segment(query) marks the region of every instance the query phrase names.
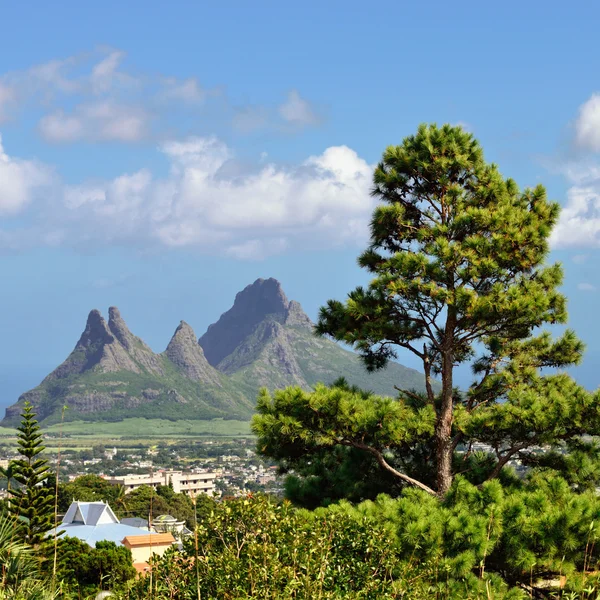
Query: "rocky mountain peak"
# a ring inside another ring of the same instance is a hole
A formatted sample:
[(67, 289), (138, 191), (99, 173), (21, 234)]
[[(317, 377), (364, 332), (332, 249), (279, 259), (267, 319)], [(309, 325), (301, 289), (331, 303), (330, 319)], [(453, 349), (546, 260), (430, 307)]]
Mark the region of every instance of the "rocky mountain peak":
[(128, 351), (132, 346), (134, 337), (121, 316), (119, 309), (117, 307), (111, 306), (109, 309), (109, 316), (108, 327), (111, 332)]
[(93, 309), (89, 314), (87, 319), (86, 326), (78, 342), (76, 347), (87, 348), (92, 345), (101, 344), (106, 344), (111, 343), (114, 339), (110, 332), (104, 319), (101, 314), (97, 309)]
[(310, 318), (306, 314), (299, 303), (293, 300), (289, 302), (285, 323), (291, 326), (308, 328), (312, 330), (313, 324)]
[(183, 321), (181, 321), (170, 341), (165, 351), (165, 354), (171, 362), (177, 366), (179, 370), (183, 371), (187, 377), (193, 380), (217, 385), (221, 385), (219, 373), (209, 364), (204, 354), (202, 347), (198, 344), (195, 332), (190, 325)]
[(219, 320), (210, 326), (199, 342), (209, 363), (215, 367), (226, 357), (231, 354), (244, 339), (253, 332), (260, 323), (267, 319), (274, 320), (284, 324), (288, 314), (289, 302), (279, 282), (273, 278), (265, 279), (261, 278), (249, 285), (236, 295), (233, 306), (221, 316)]
[(287, 310), (289, 302), (283, 290), (279, 281), (273, 278), (265, 279), (259, 278), (253, 283), (249, 285), (236, 295), (233, 307), (229, 312), (236, 311), (244, 314), (248, 316), (255, 316), (261, 320), (266, 316), (272, 314), (285, 314)]

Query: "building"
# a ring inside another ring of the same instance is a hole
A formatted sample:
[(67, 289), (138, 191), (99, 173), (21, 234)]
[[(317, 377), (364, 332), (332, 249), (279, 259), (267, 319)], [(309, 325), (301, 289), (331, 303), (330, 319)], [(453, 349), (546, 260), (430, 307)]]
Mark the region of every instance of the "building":
[(181, 542), (183, 538), (192, 535), (192, 533), (185, 525), (185, 521), (179, 521), (170, 515), (161, 515), (153, 520), (152, 525), (156, 532), (161, 533), (171, 533), (177, 541)]
[[(103, 502), (80, 502), (74, 501), (70, 506), (61, 523), (56, 529), (59, 535), (78, 538), (94, 548), (97, 541), (111, 541), (119, 545), (123, 545), (123, 539), (138, 536), (146, 537), (159, 534), (121, 523), (115, 515), (109, 505)], [(54, 536), (54, 529), (49, 532), (47, 536)]]
[(174, 493), (182, 493), (195, 495), (202, 494), (212, 495), (215, 490), (214, 482), (217, 474), (212, 472), (188, 473), (184, 473), (180, 471), (159, 471), (155, 473), (139, 475), (129, 475), (112, 477), (105, 479), (110, 483), (116, 485), (121, 485), (125, 488), (125, 492), (128, 493), (142, 486), (150, 486), (155, 487), (172, 485)]
[(134, 565), (138, 572), (142, 572), (148, 565), (148, 561), (153, 554), (161, 556), (175, 543), (175, 539), (171, 533), (162, 533), (141, 535), (127, 536), (123, 539), (122, 545), (131, 550)]

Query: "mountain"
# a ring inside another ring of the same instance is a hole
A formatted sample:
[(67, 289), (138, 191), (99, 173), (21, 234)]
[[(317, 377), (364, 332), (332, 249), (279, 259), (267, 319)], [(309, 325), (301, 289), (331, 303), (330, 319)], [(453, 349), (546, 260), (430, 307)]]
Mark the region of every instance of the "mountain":
[(17, 403), (7, 408), (3, 425), (10, 425), (18, 422), (23, 403), (29, 400), (36, 408), (39, 421), (48, 424), (59, 421), (63, 405), (69, 406), (65, 419), (102, 420), (119, 420), (132, 416), (139, 416), (142, 409), (145, 417), (180, 419), (209, 419), (218, 417), (246, 419), (252, 414), (254, 402), (244, 387), (231, 382), (208, 363), (191, 327), (183, 321), (177, 328), (165, 352), (157, 355), (139, 338), (131, 333), (116, 307), (110, 307), (108, 324), (97, 309), (89, 313), (85, 329), (74, 349), (64, 362), (46, 377), (39, 386), (21, 395)]
[(242, 382), (258, 390), (261, 386), (273, 389), (295, 384), (308, 389), (318, 382), (330, 383), (342, 375), (351, 383), (384, 395), (396, 395), (395, 385), (410, 389), (424, 389), (424, 376), (417, 371), (393, 362), (383, 371), (372, 374), (367, 372), (357, 354), (344, 349), (332, 340), (314, 337), (313, 324), (298, 302), (288, 300), (278, 281), (274, 279), (259, 279), (237, 294), (232, 307), (214, 324), (210, 326), (199, 342), (209, 363), (236, 383)]
[(288, 300), (276, 279), (259, 279), (237, 294), (232, 307), (198, 339), (190, 325), (181, 321), (164, 352), (157, 354), (141, 339), (131, 332), (116, 307), (109, 307), (107, 323), (98, 310), (90, 311), (84, 331), (71, 354), (35, 388), (21, 395), (17, 403), (7, 408), (3, 425), (17, 424), (24, 401), (30, 401), (36, 409), (39, 421), (46, 425), (60, 420), (63, 406), (68, 405), (65, 420), (105, 420), (114, 421), (133, 416), (175, 419), (248, 419), (253, 411), (257, 394), (261, 387), (272, 389), (293, 385), (309, 389), (318, 382), (330, 383), (342, 375), (351, 383), (381, 394), (396, 395), (395, 385), (410, 389), (424, 389), (424, 379), (422, 373), (393, 362), (382, 372), (368, 374), (358, 356), (332, 341), (314, 336), (312, 322), (297, 302)]

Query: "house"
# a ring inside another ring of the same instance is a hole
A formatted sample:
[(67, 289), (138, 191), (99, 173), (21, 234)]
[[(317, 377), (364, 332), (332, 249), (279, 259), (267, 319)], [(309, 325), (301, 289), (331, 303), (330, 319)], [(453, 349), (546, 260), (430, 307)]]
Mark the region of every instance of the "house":
[(153, 554), (160, 556), (175, 543), (175, 539), (171, 533), (163, 533), (159, 534), (153, 534), (126, 536), (122, 541), (122, 545), (129, 549), (132, 554), (134, 567), (140, 572), (148, 562), (148, 561)]
[(179, 471), (160, 471), (150, 474), (117, 476), (105, 479), (111, 484), (123, 486), (125, 493), (129, 493), (134, 490), (142, 486), (151, 486), (155, 488), (159, 486), (167, 486), (171, 485), (174, 492), (195, 495), (202, 493), (212, 495), (215, 490), (215, 485), (216, 473), (211, 472), (186, 473)]
[[(101, 502), (83, 502), (73, 501), (60, 524), (56, 529), (58, 535), (78, 538), (94, 548), (98, 541), (111, 541), (118, 545), (123, 545), (123, 539), (138, 536), (146, 537), (160, 535), (153, 532), (149, 532), (120, 522), (108, 504)], [(56, 530), (52, 529), (47, 535), (54, 536)]]

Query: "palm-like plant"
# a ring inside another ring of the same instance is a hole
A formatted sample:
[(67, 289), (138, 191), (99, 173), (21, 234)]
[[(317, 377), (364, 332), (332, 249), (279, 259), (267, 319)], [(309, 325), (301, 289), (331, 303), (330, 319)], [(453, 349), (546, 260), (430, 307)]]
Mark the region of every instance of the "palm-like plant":
[(19, 541), (15, 540), (14, 532), (15, 524), (12, 519), (0, 516), (0, 600), (8, 599), (15, 600), (51, 600), (58, 598), (58, 594), (52, 594), (45, 584), (39, 578), (38, 562), (31, 549)]

